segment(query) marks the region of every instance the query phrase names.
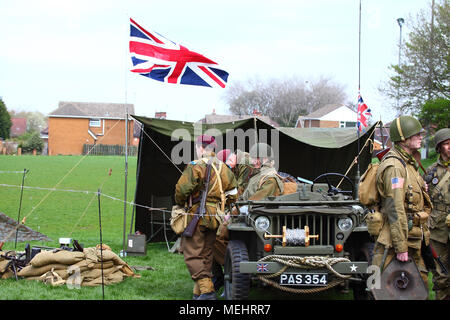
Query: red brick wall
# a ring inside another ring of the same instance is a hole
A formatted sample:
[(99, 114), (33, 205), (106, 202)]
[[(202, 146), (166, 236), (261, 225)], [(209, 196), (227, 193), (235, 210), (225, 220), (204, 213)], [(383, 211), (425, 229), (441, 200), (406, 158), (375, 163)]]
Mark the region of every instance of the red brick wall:
[[(83, 144), (94, 144), (94, 138), (88, 132), (89, 129), (97, 138), (97, 144), (118, 145), (125, 145), (125, 120), (101, 119), (101, 127), (89, 127), (89, 119), (85, 118), (63, 118), (49, 117), (48, 125), (49, 125), (48, 141), (49, 155), (81, 155), (83, 150)], [(129, 128), (129, 141), (132, 141), (133, 126), (135, 122), (129, 121), (128, 130)]]

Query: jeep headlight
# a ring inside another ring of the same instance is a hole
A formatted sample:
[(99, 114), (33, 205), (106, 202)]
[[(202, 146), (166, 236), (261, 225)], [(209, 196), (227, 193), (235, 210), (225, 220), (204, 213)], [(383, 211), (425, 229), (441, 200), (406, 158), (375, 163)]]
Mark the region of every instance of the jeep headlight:
[(340, 230), (345, 231), (350, 231), (353, 226), (353, 220), (351, 218), (347, 217), (348, 218), (342, 218), (338, 220), (338, 226)]
[(270, 225), (270, 221), (268, 217), (264, 216), (260, 216), (256, 218), (255, 223), (256, 228), (266, 231), (269, 229)]

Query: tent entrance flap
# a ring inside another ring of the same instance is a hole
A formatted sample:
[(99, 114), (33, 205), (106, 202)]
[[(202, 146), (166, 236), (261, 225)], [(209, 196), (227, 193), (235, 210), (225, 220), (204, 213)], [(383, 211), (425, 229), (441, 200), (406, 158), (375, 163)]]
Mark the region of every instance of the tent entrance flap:
[[(312, 180), (321, 174), (331, 172), (345, 174), (358, 153), (357, 130), (334, 128), (315, 128), (311, 130), (295, 128), (276, 128), (256, 117), (256, 132), (253, 118), (233, 122), (213, 124), (205, 124), (180, 121), (157, 119), (131, 115), (141, 126), (141, 131), (137, 161), (137, 171), (135, 197), (136, 209), (135, 230), (144, 233), (149, 241), (165, 241), (165, 235), (170, 242), (176, 238), (169, 225), (170, 212), (174, 202), (175, 185), (186, 165), (196, 157), (194, 142), (197, 135), (207, 133), (215, 136), (219, 146), (218, 150), (225, 148), (240, 149), (248, 152), (255, 139), (255, 132), (259, 141), (270, 144), (276, 155), (276, 165), (279, 171), (288, 173), (294, 176)], [(361, 173), (365, 171), (372, 159), (370, 142), (361, 152), (359, 160)], [(360, 136), (360, 148), (364, 147), (371, 136), (377, 124), (376, 122)], [(356, 165), (347, 174), (353, 181), (356, 174)]]

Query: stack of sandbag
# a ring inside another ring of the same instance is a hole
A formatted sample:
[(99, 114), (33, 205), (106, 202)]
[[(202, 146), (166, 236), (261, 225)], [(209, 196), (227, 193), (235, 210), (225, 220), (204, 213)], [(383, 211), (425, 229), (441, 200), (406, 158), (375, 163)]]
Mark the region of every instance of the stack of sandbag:
[(14, 275), (12, 271), (10, 270), (9, 265), (9, 260), (3, 257), (5, 253), (6, 252), (0, 251), (0, 279), (6, 279), (11, 277)]
[(123, 281), (125, 277), (133, 276), (137, 276), (129, 266), (116, 254), (107, 246), (103, 244), (103, 250), (100, 250), (100, 246), (95, 247), (85, 248), (83, 252), (62, 250), (43, 251), (34, 256), (28, 265), (18, 272), (18, 276), (31, 280), (36, 280), (55, 285), (60, 285), (66, 283), (75, 284), (83, 286), (97, 286), (102, 284), (102, 273), (103, 275), (103, 283), (106, 285)]

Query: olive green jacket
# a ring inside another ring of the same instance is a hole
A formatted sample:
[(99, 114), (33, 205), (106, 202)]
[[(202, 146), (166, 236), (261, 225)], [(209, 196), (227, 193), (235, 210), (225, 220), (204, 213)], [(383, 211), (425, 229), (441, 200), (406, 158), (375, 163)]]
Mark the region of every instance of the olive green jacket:
[[(380, 210), (384, 217), (384, 224), (376, 241), (388, 247), (393, 247), (396, 253), (407, 252), (409, 247), (411, 248), (420, 249), (423, 238), (428, 245), (429, 237), (429, 232), (426, 223), (420, 223), (414, 218), (420, 212), (431, 212), (431, 203), (428, 196), (425, 191), (425, 183), (417, 170), (417, 165), (412, 157), (409, 157), (395, 148), (385, 155), (377, 171), (376, 183), (381, 199), (381, 206)], [(398, 158), (402, 159), (406, 166), (404, 166)]]
[[(440, 157), (437, 162), (430, 166), (427, 170), (426, 175), (430, 177), (430, 180), (428, 184), (428, 192), (431, 198), (433, 205), (433, 210), (432, 210), (429, 222), (429, 226), (431, 234), (431, 239), (443, 243), (447, 243), (449, 236), (449, 229), (445, 222), (450, 210), (450, 180), (449, 175), (445, 176), (449, 169), (442, 162)], [(445, 181), (441, 181), (444, 179), (445, 177)]]

